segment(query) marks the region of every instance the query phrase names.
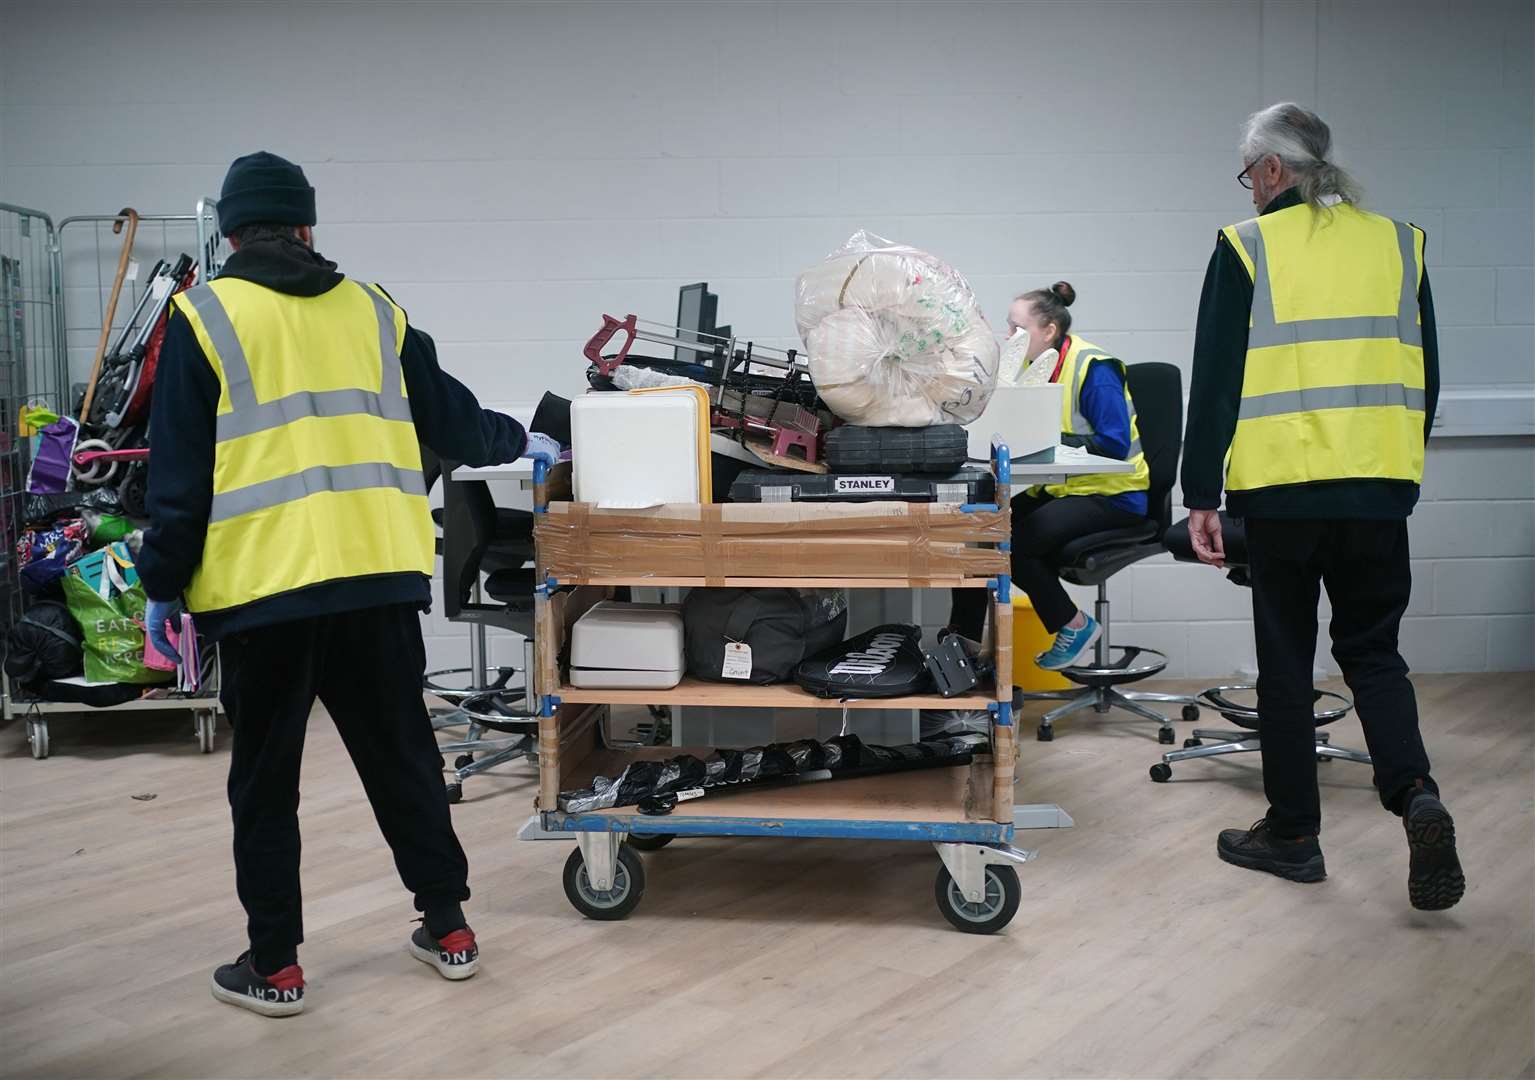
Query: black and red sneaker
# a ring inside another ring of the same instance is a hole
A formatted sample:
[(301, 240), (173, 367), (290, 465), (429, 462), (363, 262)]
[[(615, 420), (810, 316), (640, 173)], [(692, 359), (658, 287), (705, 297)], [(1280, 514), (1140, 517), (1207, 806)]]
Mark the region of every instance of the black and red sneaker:
[(218, 1000), (270, 1017), (281, 1017), (295, 1015), (303, 1011), (305, 982), (302, 969), (298, 964), (289, 964), (270, 976), (259, 975), (252, 966), (251, 954), (248, 950), (232, 964), (220, 966), (213, 974), (211, 986), (213, 996)]
[(414, 931), (408, 943), (408, 951), (419, 960), (434, 967), (444, 979), (456, 981), (470, 978), (477, 972), (479, 955), (474, 932), (467, 927), (456, 930), (441, 939), (435, 939), (423, 923)]

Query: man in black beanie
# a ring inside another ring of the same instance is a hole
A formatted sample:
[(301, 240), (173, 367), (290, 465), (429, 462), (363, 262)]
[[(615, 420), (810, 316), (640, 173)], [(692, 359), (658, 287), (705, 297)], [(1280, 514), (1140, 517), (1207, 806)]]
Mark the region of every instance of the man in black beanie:
[(222, 699), (234, 732), (229, 777), (237, 890), (248, 917), (249, 950), (213, 974), (214, 997), (268, 1016), (294, 1015), (304, 1007), (304, 980), (296, 949), (303, 939), (299, 871), (298, 783), (306, 723), (317, 696), (336, 724), (423, 923), (410, 938), (409, 950), (448, 979), (468, 979), (478, 967), (478, 947), (460, 906), (469, 896), (466, 859), (452, 827), (438, 753), (423, 699), (425, 656), (418, 614), (428, 608), (435, 553), (419, 445), (424, 444), (444, 459), (482, 466), (529, 456), (552, 462), (559, 445), (478, 404), (472, 392), (440, 369), (433, 344), (381, 287), (347, 278), (313, 249), (316, 195), (299, 166), (262, 151), (235, 160), (225, 178), (217, 212), (234, 252), (217, 278), (176, 296), (167, 323), (150, 418), (149, 517), (137, 567), (149, 598), (146, 620), (154, 646), (174, 658), (165, 627), (186, 605), (202, 633), (222, 646)]

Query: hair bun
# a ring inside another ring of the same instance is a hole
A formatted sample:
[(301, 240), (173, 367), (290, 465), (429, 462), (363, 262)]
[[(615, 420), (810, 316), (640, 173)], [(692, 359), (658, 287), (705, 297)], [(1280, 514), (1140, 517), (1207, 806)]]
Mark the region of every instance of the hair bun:
[(1076, 291), (1070, 283), (1065, 281), (1058, 281), (1051, 286), (1050, 291), (1063, 305), (1068, 307), (1072, 305), (1076, 298)]

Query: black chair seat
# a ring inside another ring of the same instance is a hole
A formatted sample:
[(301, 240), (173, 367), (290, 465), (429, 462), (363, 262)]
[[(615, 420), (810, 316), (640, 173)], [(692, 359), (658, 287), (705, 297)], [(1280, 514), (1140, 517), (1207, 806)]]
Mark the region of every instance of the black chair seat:
[(1148, 519), (1134, 526), (1091, 534), (1071, 540), (1059, 550), (1056, 557), (1059, 561), (1058, 576), (1071, 583), (1081, 585), (1096, 586), (1127, 566), (1158, 554), (1163, 550), (1158, 541), (1158, 525), (1154, 520)]
[[(1244, 524), (1241, 519), (1232, 518), (1223, 512), (1221, 516), (1223, 544), (1228, 565), (1246, 565), (1248, 561)], [(1186, 518), (1174, 524), (1167, 531), (1163, 543), (1178, 561), (1197, 562), (1189, 532), (1189, 522)]]
[(1136, 546), (1156, 540), (1157, 526), (1153, 520), (1148, 519), (1132, 527), (1103, 531), (1074, 539), (1061, 547), (1056, 556), (1062, 566), (1077, 564), (1098, 552)]
[(495, 600), (511, 605), (524, 602), (531, 608), (536, 580), (536, 570), (531, 567), (520, 567), (499, 569), (486, 575), (483, 587), (485, 593)]

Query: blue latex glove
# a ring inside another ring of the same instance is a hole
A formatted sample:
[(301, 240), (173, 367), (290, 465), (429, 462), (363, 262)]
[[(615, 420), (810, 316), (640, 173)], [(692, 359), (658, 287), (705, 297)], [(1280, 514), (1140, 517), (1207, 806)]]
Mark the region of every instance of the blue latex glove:
[(167, 626), (170, 623), (179, 627), (184, 607), (179, 599), (172, 601), (159, 601), (148, 599), (145, 614), (146, 632), (149, 642), (165, 659), (179, 664), (181, 659), (179, 650), (170, 642)]
[(529, 431), (526, 434), (526, 445), (522, 456), (532, 460), (542, 460), (547, 466), (552, 467), (558, 462), (561, 451), (561, 447), (558, 441), (541, 433)]

